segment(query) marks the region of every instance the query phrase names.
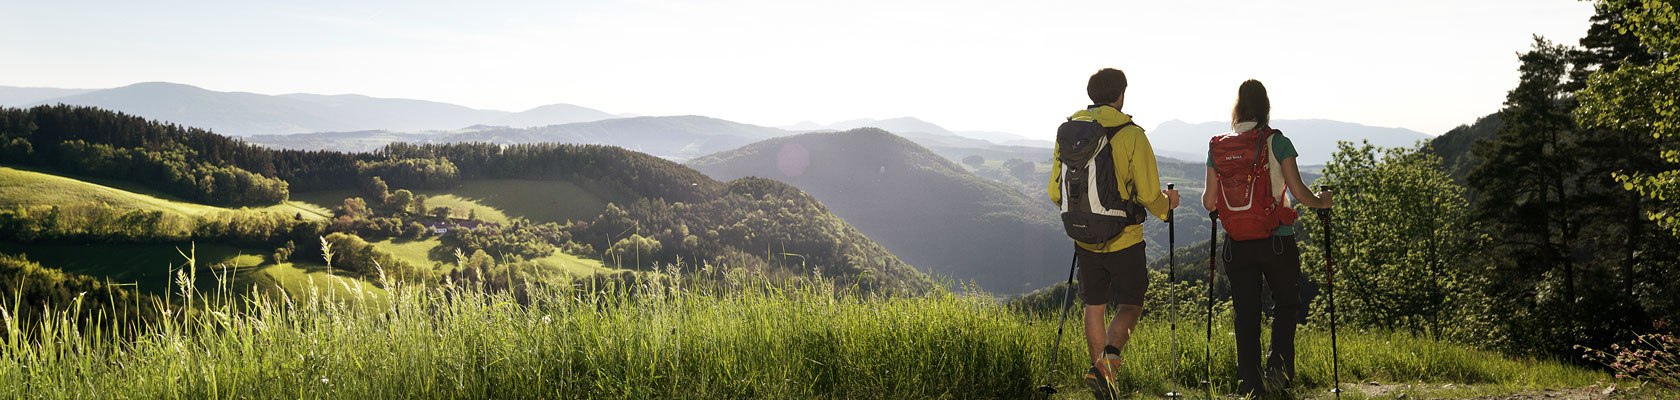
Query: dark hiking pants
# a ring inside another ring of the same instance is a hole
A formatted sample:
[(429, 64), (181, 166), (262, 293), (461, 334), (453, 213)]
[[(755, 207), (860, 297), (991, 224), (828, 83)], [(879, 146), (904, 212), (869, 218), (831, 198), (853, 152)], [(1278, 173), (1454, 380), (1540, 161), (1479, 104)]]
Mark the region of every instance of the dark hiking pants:
[(1295, 236), (1274, 236), (1268, 239), (1245, 241), (1227, 241), (1225, 264), (1233, 299), (1235, 337), (1237, 349), (1237, 376), (1239, 380), (1239, 394), (1264, 394), (1264, 376), (1260, 362), (1260, 338), (1262, 314), (1262, 284), (1270, 288), (1274, 311), (1269, 352), (1265, 366), (1270, 373), (1293, 379), (1295, 354), (1294, 339), (1300, 314), (1301, 271), (1298, 245)]

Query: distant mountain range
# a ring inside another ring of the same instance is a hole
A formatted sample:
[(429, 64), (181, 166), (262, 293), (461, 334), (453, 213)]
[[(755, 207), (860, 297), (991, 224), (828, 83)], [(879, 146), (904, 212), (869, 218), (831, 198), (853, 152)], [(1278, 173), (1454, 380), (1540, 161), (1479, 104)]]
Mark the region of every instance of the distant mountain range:
[[(22, 107), (59, 103), (99, 107), (186, 126), (203, 127), (225, 135), (242, 136), (320, 133), (312, 136), (251, 138), (255, 142), (284, 148), (370, 150), (396, 140), (430, 142), (479, 141), (522, 143), (541, 141), (606, 144), (644, 151), (668, 159), (683, 160), (769, 138), (805, 132), (840, 131), (869, 127), (884, 129), (909, 139), (948, 159), (957, 160), (976, 154), (990, 160), (1017, 158), (1032, 161), (1047, 161), (1054, 143), (1011, 133), (980, 131), (954, 131), (914, 117), (851, 120), (828, 124), (808, 122), (776, 128), (738, 123), (699, 116), (651, 117), (627, 117), (571, 104), (552, 104), (518, 112), (476, 109), (452, 104), (421, 100), (377, 98), (353, 94), (339, 95), (299, 94), (271, 95), (240, 92), (219, 92), (177, 83), (152, 82), (107, 89), (24, 88), (0, 86), (0, 106)], [(1295, 141), (1303, 166), (1328, 162), (1337, 140), (1368, 140), (1379, 146), (1408, 146), (1432, 136), (1401, 128), (1384, 128), (1326, 120), (1278, 120), (1273, 123)], [(1206, 139), (1229, 129), (1221, 121), (1194, 124), (1171, 120), (1148, 131), (1158, 156), (1194, 161), (1205, 159)]]
[(80, 94), (94, 91), (98, 89), (64, 89), (58, 88), (24, 87), (0, 86), (0, 106), (18, 106), (38, 103), (43, 100)]
[(0, 105), (18, 107), (46, 104), (63, 104), (93, 106), (187, 126), (202, 127), (225, 135), (240, 136), (318, 132), (381, 130), (404, 132), (455, 129), (472, 125), (493, 125), (519, 128), (601, 120), (618, 117), (601, 111), (568, 104), (547, 105), (520, 112), (475, 109), (452, 104), (420, 100), (377, 98), (360, 95), (335, 95), (301, 94), (269, 95), (241, 92), (219, 92), (181, 84), (158, 82), (147, 82), (116, 88), (98, 90), (0, 87)]
[[(1385, 147), (1415, 146), (1420, 140), (1431, 140), (1433, 136), (1408, 129), (1375, 127), (1354, 123), (1317, 119), (1300, 120), (1273, 120), (1270, 125), (1281, 130), (1294, 144), (1299, 154), (1298, 161), (1300, 165), (1324, 164), (1331, 159), (1338, 141), (1353, 141), (1368, 140), (1374, 145)], [(1157, 155), (1195, 161), (1205, 161), (1209, 139), (1213, 136), (1230, 131), (1229, 122), (1209, 122), (1194, 124), (1172, 119), (1146, 132)]]
[(870, 127), (881, 129), (906, 137), (914, 136), (954, 137), (964, 139), (985, 141), (997, 145), (1053, 148), (1053, 141), (1034, 139), (1013, 133), (989, 131), (950, 131), (938, 125), (912, 117), (900, 117), (889, 119), (859, 119), (844, 121), (826, 125), (808, 121), (782, 127), (784, 129), (803, 132), (822, 131), (839, 131)]
[[(258, 135), (247, 138), (251, 142), (271, 147), (304, 150), (372, 151), (394, 142), (436, 143), (483, 142), (508, 144), (550, 142), (613, 145), (673, 160), (684, 160), (735, 148), (766, 139), (797, 134), (791, 130), (747, 124), (701, 116), (650, 116), (599, 120), (521, 129), (497, 126), (477, 125), (459, 129), (419, 133), (406, 133), (387, 130), (372, 130), (276, 135)], [(952, 134), (936, 125), (911, 118), (901, 118), (897, 129), (937, 129), (936, 133), (918, 131), (894, 132), (932, 150), (937, 154), (954, 161), (973, 154), (1000, 160), (1011, 158), (1040, 161), (1050, 158), (1050, 147), (1007, 145)], [(817, 132), (834, 132), (825, 128)]]
[(423, 133), (403, 133), (383, 130), (252, 136), (246, 139), (253, 143), (276, 148), (304, 150), (372, 151), (393, 142), (434, 143), (485, 142), (502, 144), (541, 143), (545, 142), (612, 145), (673, 160), (684, 160), (715, 152), (736, 148), (753, 142), (792, 133), (784, 130), (740, 123), (702, 116), (650, 116), (610, 119), (521, 129), (480, 125), (454, 130)]

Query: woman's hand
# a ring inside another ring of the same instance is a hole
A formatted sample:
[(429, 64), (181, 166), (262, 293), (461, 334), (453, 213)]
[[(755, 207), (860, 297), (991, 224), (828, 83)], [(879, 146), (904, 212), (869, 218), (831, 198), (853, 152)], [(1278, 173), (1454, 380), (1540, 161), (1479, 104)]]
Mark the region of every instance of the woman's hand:
[(1178, 190), (1174, 189), (1163, 189), (1161, 192), (1163, 196), (1167, 197), (1169, 201), (1169, 209), (1175, 209), (1179, 207), (1180, 203), (1180, 195)]

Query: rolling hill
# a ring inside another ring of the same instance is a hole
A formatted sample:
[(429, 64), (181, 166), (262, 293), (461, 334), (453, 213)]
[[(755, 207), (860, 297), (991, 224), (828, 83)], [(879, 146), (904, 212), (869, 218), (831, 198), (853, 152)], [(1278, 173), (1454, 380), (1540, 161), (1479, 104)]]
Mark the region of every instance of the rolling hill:
[[(328, 209), (344, 196), (330, 202), (305, 198), (279, 205), (249, 209), (232, 209), (192, 203), (170, 197), (133, 183), (66, 176), (44, 171), (0, 166), (0, 208), (58, 205), (72, 215), (78, 207), (101, 204), (121, 210), (148, 210), (186, 218), (210, 216), (217, 213), (270, 212), (301, 216), (311, 220), (325, 220), (333, 215)], [(0, 239), (0, 254), (27, 254), (30, 260), (70, 273), (135, 284), (143, 293), (159, 293), (169, 287), (170, 269), (186, 262), (177, 249), (184, 251), (194, 246), (191, 242), (117, 243), (26, 243)], [(321, 264), (298, 259), (276, 263), (270, 249), (233, 244), (197, 243), (199, 265), (206, 268), (201, 273), (219, 272), (221, 267), (230, 267), (235, 287), (247, 287), (252, 284), (279, 285), (294, 293), (304, 293), (312, 279), (333, 285), (358, 279), (338, 273)], [(373, 242), (374, 247), (417, 265), (433, 267), (454, 262), (448, 254), (429, 254), (442, 243), (435, 237), (422, 240), (382, 240)], [(535, 262), (554, 271), (584, 275), (607, 271), (600, 262), (558, 252)], [(507, 222), (496, 209), (479, 205), (476, 200), (440, 193), (430, 204), (480, 210), (481, 215)], [(481, 188), (477, 182), (468, 182), (466, 193), (479, 193), (472, 190), (492, 190), (509, 185)], [(214, 279), (200, 279), (199, 289), (210, 289), (219, 283)], [(591, 216), (604, 206), (587, 204)], [(334, 197), (317, 193), (318, 198)]]
[(581, 122), (612, 118), (611, 114), (568, 104), (547, 105), (520, 112), (475, 109), (447, 103), (406, 99), (378, 98), (360, 95), (340, 95), (298, 94), (270, 95), (240, 92), (220, 92), (182, 84), (162, 82), (145, 82), (122, 87), (98, 90), (0, 87), (0, 105), (21, 107), (48, 104), (63, 104), (99, 107), (186, 126), (199, 127), (234, 136), (374, 130), (386, 130), (402, 132), (456, 129), (477, 124), (524, 127)]
[[(68, 177), (31, 168), (0, 165), (0, 208), (17, 206), (48, 205), (68, 206), (86, 204), (105, 204), (119, 209), (157, 211), (188, 217), (197, 217), (219, 212), (231, 212), (240, 210), (192, 203), (152, 190), (141, 185), (114, 180)], [(256, 208), (251, 210), (299, 215), (307, 219), (325, 219), (331, 217), (331, 212), (325, 208), (303, 202), (289, 201), (278, 205)]]
[(1498, 130), (1504, 125), (1500, 113), (1496, 112), (1477, 119), (1473, 124), (1461, 125), (1431, 140), (1432, 149), (1435, 154), (1442, 157), (1443, 168), (1456, 180), (1463, 183), (1470, 170), (1481, 161), (1472, 152), (1474, 143), (1494, 139)]
[(689, 165), (718, 179), (758, 176), (781, 180), (805, 190), (853, 225), (911, 263), (938, 276), (975, 281), (984, 288), (1000, 295), (1018, 293), (1048, 284), (1069, 262), (1068, 244), (1048, 202), (1029, 197), (1005, 185), (976, 177), (960, 166), (904, 138), (882, 130), (868, 128), (842, 132), (820, 132), (773, 139), (690, 161)]
[[(65, 215), (78, 215), (86, 207), (103, 205), (120, 210), (160, 211), (167, 218), (189, 219), (246, 212), (269, 212), (298, 216), (311, 220), (323, 220), (330, 217), (330, 211), (302, 202), (289, 202), (275, 206), (247, 209), (232, 209), (191, 203), (165, 195), (133, 183), (65, 176), (31, 169), (0, 166), (0, 210), (18, 207), (57, 206), (65, 210)], [(186, 262), (179, 252), (193, 249), (193, 242), (109, 243), (56, 243), (19, 242), (12, 238), (0, 238), (0, 253), (14, 255), (25, 254), (33, 261), (74, 274), (85, 275), (116, 282), (136, 284), (140, 292), (157, 294), (169, 289), (170, 270)], [(312, 277), (325, 284), (356, 279), (334, 275), (323, 266), (304, 263), (275, 263), (271, 256), (273, 249), (227, 244), (197, 243), (197, 255), (202, 274), (210, 274), (229, 267), (235, 287), (248, 287), (252, 284), (278, 284), (295, 293), (303, 293)], [(200, 289), (211, 289), (219, 282), (207, 276), (196, 283)]]
[[(1375, 127), (1354, 123), (1317, 119), (1300, 120), (1273, 120), (1271, 125), (1283, 131), (1294, 143), (1300, 155), (1298, 159), (1300, 165), (1324, 164), (1331, 159), (1337, 141), (1353, 141), (1368, 140), (1374, 145), (1385, 147), (1415, 146), (1418, 141), (1433, 139), (1430, 135), (1408, 129)], [(1192, 161), (1205, 160), (1208, 142), (1212, 136), (1229, 131), (1229, 123), (1216, 121), (1193, 124), (1172, 119), (1147, 132), (1158, 155)]]

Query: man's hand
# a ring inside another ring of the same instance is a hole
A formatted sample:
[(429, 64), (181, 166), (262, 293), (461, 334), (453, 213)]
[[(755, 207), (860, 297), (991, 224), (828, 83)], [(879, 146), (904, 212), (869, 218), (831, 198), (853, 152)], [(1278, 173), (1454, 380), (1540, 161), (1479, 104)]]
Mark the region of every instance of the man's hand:
[(1316, 208), (1327, 209), (1333, 207), (1334, 203), (1333, 196), (1333, 192), (1328, 190), (1324, 191), (1321, 191), (1316, 194), (1321, 203), (1322, 207), (1318, 207)]
[(1175, 189), (1164, 189), (1161, 193), (1169, 199), (1169, 209), (1176, 209), (1180, 204), (1180, 197), (1179, 192)]

